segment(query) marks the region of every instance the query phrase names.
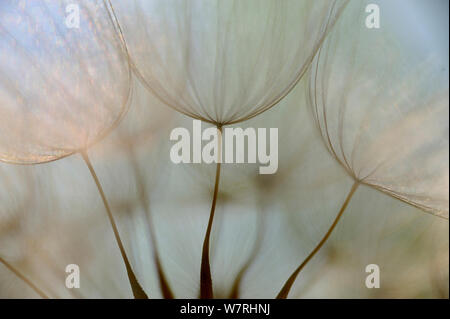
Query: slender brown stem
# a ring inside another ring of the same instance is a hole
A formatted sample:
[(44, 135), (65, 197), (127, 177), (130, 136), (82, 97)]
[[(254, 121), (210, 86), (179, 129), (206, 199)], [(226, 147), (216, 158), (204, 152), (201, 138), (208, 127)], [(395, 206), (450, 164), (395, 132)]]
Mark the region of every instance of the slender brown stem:
[(1, 257), (0, 258), (0, 263), (1, 263), (18, 277), (22, 280), (30, 287), (40, 296), (45, 299), (49, 299), (49, 297), (41, 290), (27, 278), (21, 273), (11, 265), (5, 260)]
[(149, 231), (153, 247), (153, 256), (155, 263), (157, 271), (159, 282), (160, 288), (164, 299), (174, 299), (174, 295), (168, 282), (165, 275), (160, 259), (157, 245), (157, 241), (149, 207), (150, 207), (147, 194), (147, 189), (145, 181), (142, 177), (143, 175), (140, 168), (139, 163), (137, 162), (133, 147), (129, 145), (130, 156), (138, 190), (139, 198), (143, 207), (144, 211), (144, 217), (148, 226)]
[(100, 195), (102, 199), (104, 205), (111, 225), (114, 233), (115, 238), (117, 243), (123, 260), (125, 265), (128, 277), (132, 290), (135, 299), (148, 299), (148, 297), (138, 282), (133, 271), (128, 259), (124, 248), (115, 222), (108, 203), (106, 197), (93, 167), (86, 152), (81, 150), (81, 154), (95, 182)]
[(209, 256), (209, 247), (210, 237), (214, 216), (217, 199), (219, 185), (221, 164), (221, 126), (217, 126), (219, 138), (218, 139), (218, 157), (216, 167), (215, 183), (212, 202), (208, 224), (203, 244), (202, 253), (201, 267), (200, 280), (200, 299), (213, 299), (213, 294), (212, 279), (211, 274)]
[[(265, 215), (263, 211), (264, 207), (262, 207), (259, 217), (258, 229), (257, 234), (253, 248), (251, 253), (247, 260), (243, 265), (237, 275), (234, 281), (228, 299), (238, 299), (240, 296), (240, 288), (242, 280), (244, 276), (256, 258), (261, 248), (262, 241), (264, 232), (264, 223)], [(264, 198), (259, 201), (263, 202)]]
[(292, 286), (300, 272), (313, 257), (320, 249), (324, 244), (331, 234), (341, 217), (352, 197), (359, 185), (359, 181), (355, 181), (343, 204), (340, 209), (340, 210), (335, 219), (330, 227), (327, 232), (319, 243), (314, 249), (300, 265), (292, 274), (286, 282), (283, 287), (280, 291), (276, 298), (277, 299), (286, 299)]
[(238, 299), (240, 296), (241, 283), (244, 276), (245, 275), (255, 259), (259, 250), (260, 246), (260, 242), (257, 242), (250, 256), (238, 273), (233, 283), (230, 294), (228, 298), (231, 299)]

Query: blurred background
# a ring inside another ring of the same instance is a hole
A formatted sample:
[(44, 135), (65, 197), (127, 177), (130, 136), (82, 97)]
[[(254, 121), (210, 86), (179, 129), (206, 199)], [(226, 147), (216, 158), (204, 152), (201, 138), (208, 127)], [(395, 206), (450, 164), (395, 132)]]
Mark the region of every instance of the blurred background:
[[(258, 164), (224, 164), (211, 245), (211, 267), (216, 298), (227, 298), (238, 271), (251, 259), (251, 264), (242, 281), (240, 298), (274, 298), (291, 273), (315, 246), (328, 228), (354, 182), (326, 150), (307, 106), (308, 77), (304, 77), (289, 95), (274, 108), (239, 125), (243, 127), (277, 127), (279, 134), (279, 169), (275, 175), (258, 175)], [(170, 159), (170, 131), (177, 126), (192, 129), (192, 120), (170, 109), (149, 92), (133, 76), (134, 89), (129, 111), (119, 125), (107, 136), (88, 151), (109, 202), (135, 273), (150, 298), (161, 298), (152, 245), (157, 245), (169, 283), (177, 298), (198, 298), (202, 240), (207, 223), (214, 183), (215, 164), (173, 164)], [(80, 155), (75, 154), (57, 161), (38, 165), (13, 165), (0, 162), (0, 256), (28, 277), (52, 298), (132, 298), (125, 270), (95, 184)], [(360, 186), (330, 239), (299, 276), (289, 296), (293, 298), (449, 298), (449, 220), (434, 216), (367, 186)], [(411, 50), (433, 52), (439, 64), (448, 75), (448, 0), (380, 0), (381, 22), (392, 26), (391, 33), (411, 41)], [(0, 263), (0, 298), (40, 298), (37, 294)], [(76, 263), (80, 268), (81, 288), (67, 290), (65, 266)], [(380, 268), (381, 287), (369, 290), (365, 285), (367, 264), (377, 264)], [(149, 222), (153, 223), (156, 241), (152, 242)], [(420, 32), (410, 32), (409, 24), (414, 24)]]

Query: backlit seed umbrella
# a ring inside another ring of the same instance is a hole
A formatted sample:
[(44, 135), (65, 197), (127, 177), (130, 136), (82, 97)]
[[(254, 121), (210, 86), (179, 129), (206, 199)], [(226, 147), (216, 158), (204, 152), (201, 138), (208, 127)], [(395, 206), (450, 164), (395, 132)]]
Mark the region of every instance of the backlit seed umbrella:
[(330, 153), (354, 180), (354, 185), (327, 234), (286, 283), (278, 297), (285, 298), (298, 273), (321, 247), (331, 233), (359, 185), (364, 184), (437, 216), (448, 218), (449, 199), (448, 194), (448, 75), (445, 71), (444, 64), (435, 51), (419, 52), (409, 43), (396, 36), (395, 24), (385, 20), (382, 29), (370, 29), (365, 26), (364, 6), (356, 4), (348, 8), (329, 35), (313, 62), (309, 90), (312, 112), (325, 144)]
[[(134, 69), (143, 83), (167, 105), (184, 114), (216, 125), (220, 131), (222, 126), (244, 121), (262, 113), (276, 104), (292, 89), (307, 69), (317, 50), (347, 1), (313, 1), (305, 0), (281, 1), (265, 0), (235, 1), (204, 1), (157, 0), (153, 1), (136, 1), (132, 4), (122, 1), (111, 1), (120, 24)], [(209, 236), (213, 218), (220, 175), (220, 163), (218, 163), (212, 209), (204, 246), (205, 255), (202, 264), (202, 297), (212, 297), (212, 288), (209, 271)]]
[(198, 0), (190, 1), (166, 0), (128, 2), (112, 1), (124, 35), (132, 62), (138, 75), (145, 85), (169, 106), (192, 117), (216, 124), (224, 125), (239, 122), (257, 115), (274, 105), (289, 92), (306, 70), (315, 53), (340, 12), (345, 1), (274, 1), (270, 0), (232, 1), (210, 1)]
[(127, 56), (115, 21), (111, 16), (107, 5), (102, 1), (11, 1), (1, 1), (0, 8), (0, 161), (18, 164), (34, 164), (52, 161), (77, 152), (82, 154), (98, 187), (106, 208), (128, 272), (135, 296), (145, 296), (132, 271), (121, 243), (118, 232), (101, 187), (86, 153), (87, 148), (103, 138), (120, 120), (126, 112), (131, 89), (131, 75)]

